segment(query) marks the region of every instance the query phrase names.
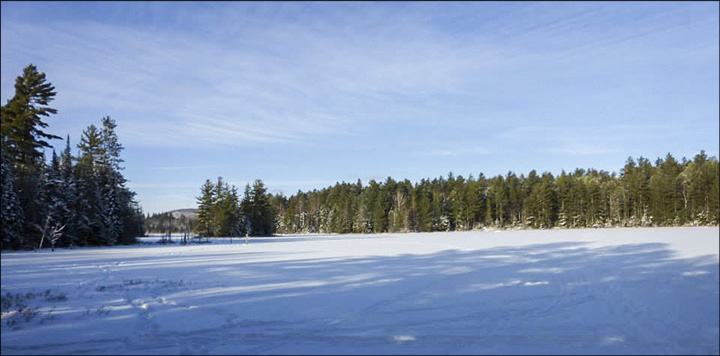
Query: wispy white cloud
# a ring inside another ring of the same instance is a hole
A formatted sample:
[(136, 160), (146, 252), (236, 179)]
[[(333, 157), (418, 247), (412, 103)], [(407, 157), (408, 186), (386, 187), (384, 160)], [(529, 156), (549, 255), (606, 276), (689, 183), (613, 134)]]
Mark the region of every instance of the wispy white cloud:
[[(3, 53), (13, 53), (6, 58), (19, 61), (23, 58), (48, 58), (48, 65), (43, 67), (58, 85), (57, 105), (62, 111), (93, 110), (123, 116), (119, 129), (129, 143), (157, 146), (174, 146), (194, 144), (241, 145), (256, 143), (284, 143), (332, 135), (352, 135), (365, 120), (388, 120), (366, 115), (389, 105), (403, 105), (403, 99), (461, 91), (466, 71), (501, 60), (493, 51), (484, 51), (474, 43), (463, 43), (416, 24), (406, 26), (398, 36), (384, 38), (387, 28), (365, 33), (349, 24), (335, 31), (323, 31), (297, 24), (275, 24), (271, 28), (230, 37), (210, 38), (188, 33), (145, 32), (137, 29), (89, 22), (34, 24), (10, 23), (3, 21)], [(387, 23), (380, 27), (397, 26)]]
[[(454, 12), (426, 3), (400, 9), (346, 4), (335, 7), (293, 6), (281, 11), (273, 4), (221, 5), (204, 9), (192, 7), (169, 11), (176, 23), (189, 22), (190, 26), (181, 31), (152, 27), (135, 27), (84, 20), (26, 23), (10, 20), (2, 22), (3, 63), (24, 62), (31, 57), (44, 62), (59, 90), (57, 106), (65, 113), (96, 111), (122, 117), (120, 131), (127, 143), (160, 146), (214, 145), (233, 146), (261, 143), (285, 143), (356, 134), (376, 129), (383, 122), (431, 122), (441, 115), (470, 123), (467, 110), (457, 106), (452, 113), (443, 97), (454, 96), (462, 101), (506, 102), (510, 105), (536, 105), (565, 92), (547, 91), (545, 83), (525, 76), (523, 69), (531, 65), (552, 80), (565, 81), (570, 75), (583, 79), (577, 70), (606, 62), (609, 53), (614, 58), (633, 58), (618, 42), (704, 24), (667, 19), (662, 27), (657, 24), (669, 10), (661, 9), (638, 21), (641, 30), (627, 31), (627, 24), (608, 31), (606, 23), (624, 11), (610, 6), (569, 6), (561, 8), (544, 4), (517, 5), (495, 12), (504, 14), (477, 25), (473, 31), (454, 32), (433, 22)], [(7, 97), (9, 75), (16, 75), (3, 70), (3, 97)], [(430, 155), (457, 155), (459, 150), (432, 150)], [(418, 101), (425, 101), (428, 110), (417, 110)], [(686, 55), (682, 48), (662, 53)], [(538, 18), (527, 25), (523, 20), (532, 14)], [(465, 11), (487, 10), (483, 7), (468, 7)], [(604, 51), (600, 55), (588, 56), (591, 51)], [(481, 31), (492, 28), (495, 37)], [(152, 6), (151, 13), (163, 13)]]
[(12, 96), (14, 79), (28, 62), (35, 62), (57, 89), (58, 114), (48, 120), (54, 134), (70, 133), (74, 142), (86, 126), (109, 114), (117, 120), (121, 141), (135, 157), (126, 157), (128, 177), (147, 206), (155, 196), (182, 190), (196, 194), (204, 179), (220, 175), (233, 182), (261, 175), (270, 189), (318, 188), (335, 183), (318, 178), (356, 176), (360, 177), (411, 174), (418, 178), (432, 172), (463, 171), (500, 171), (525, 167), (607, 164), (608, 169), (628, 155), (692, 155), (702, 148), (717, 153), (718, 107), (718, 3), (508, 3), (273, 3), (269, 2), (189, 4), (142, 3), (130, 5), (104, 4), (60, 3), (49, 17), (50, 4), (3, 2), (1, 29), (2, 77), (0, 92), (3, 100)]

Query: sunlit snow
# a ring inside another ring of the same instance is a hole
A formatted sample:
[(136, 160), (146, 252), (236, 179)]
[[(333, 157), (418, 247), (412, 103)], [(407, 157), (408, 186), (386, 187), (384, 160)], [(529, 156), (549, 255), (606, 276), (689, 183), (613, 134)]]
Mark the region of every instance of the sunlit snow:
[(350, 235), (312, 235), (249, 239), (187, 245), (146, 245), (2, 253), (2, 354), (360, 354), (498, 354), (628, 354), (718, 354), (718, 227), (607, 229)]

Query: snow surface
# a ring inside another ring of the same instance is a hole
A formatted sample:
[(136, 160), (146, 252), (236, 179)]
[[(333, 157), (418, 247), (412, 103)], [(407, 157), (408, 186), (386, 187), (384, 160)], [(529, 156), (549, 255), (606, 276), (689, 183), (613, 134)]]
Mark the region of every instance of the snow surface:
[[(607, 229), (437, 233), (415, 234), (282, 236), (270, 238), (196, 245), (146, 245), (2, 254), (2, 296), (32, 293), (39, 296), (26, 300), (27, 307), (37, 308), (37, 315), (25, 321), (16, 310), (3, 310), (1, 354), (461, 354), (507, 353), (520, 354), (719, 354), (718, 227)], [(65, 295), (66, 301), (51, 297)], [(50, 297), (40, 296), (49, 289)]]

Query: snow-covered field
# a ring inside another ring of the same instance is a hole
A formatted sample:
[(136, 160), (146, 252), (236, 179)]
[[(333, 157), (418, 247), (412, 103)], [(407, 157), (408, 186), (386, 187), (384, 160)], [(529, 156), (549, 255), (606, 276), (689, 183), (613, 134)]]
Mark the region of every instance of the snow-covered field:
[(718, 354), (719, 319), (718, 228), (607, 229), (368, 235), (290, 236), (200, 245), (146, 245), (2, 254), (2, 354), (289, 354), (293, 353), (474, 354), (490, 353), (571, 354)]

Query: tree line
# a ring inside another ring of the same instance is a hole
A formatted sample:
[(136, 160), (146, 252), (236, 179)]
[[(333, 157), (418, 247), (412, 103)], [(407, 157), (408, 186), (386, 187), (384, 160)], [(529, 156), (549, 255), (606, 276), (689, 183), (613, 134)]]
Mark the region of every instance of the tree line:
[(670, 153), (664, 159), (658, 158), (654, 165), (646, 158), (629, 158), (619, 174), (593, 169), (577, 169), (569, 174), (563, 171), (557, 176), (547, 172), (539, 174), (534, 170), (525, 175), (517, 176), (513, 171), (487, 179), (482, 173), (476, 178), (471, 175), (467, 178), (449, 173), (447, 178), (423, 179), (414, 185), (408, 180), (396, 181), (389, 177), (383, 183), (372, 180), (364, 187), (360, 180), (355, 183), (338, 183), (334, 186), (307, 192), (300, 191), (288, 198), (277, 194), (272, 201), (277, 212), (276, 230), (281, 233), (365, 233), (450, 231), (486, 228), (580, 228), (587, 227), (717, 225), (719, 219), (718, 160), (702, 151), (691, 160), (683, 159), (679, 162)]
[(146, 233), (189, 233), (194, 231), (194, 226), (197, 220), (195, 217), (183, 215), (176, 216), (171, 212), (166, 212), (160, 213), (147, 214), (144, 221), (144, 225)]
[(198, 204), (197, 219), (194, 225), (194, 232), (203, 237), (240, 236), (269, 236), (275, 233), (276, 229), (277, 212), (275, 208), (274, 197), (268, 193), (264, 183), (259, 179), (254, 181), (252, 189), (248, 183), (245, 188), (242, 200), (240, 200), (236, 187), (230, 185), (219, 177), (216, 183), (208, 180), (201, 186), (201, 194), (197, 199)]
[(102, 118), (100, 127), (90, 124), (83, 132), (77, 147), (78, 153), (73, 155), (68, 134), (64, 151), (58, 156), (54, 149), (48, 163), (44, 148), (52, 148), (48, 141), (62, 138), (44, 131), (49, 125), (42, 120), (58, 112), (49, 106), (56, 94), (55, 89), (46, 79), (45, 75), (30, 63), (15, 80), (15, 94), (0, 110), (1, 145), (1, 182), (2, 208), (0, 219), (2, 236), (0, 248), (24, 249), (41, 247), (42, 242), (54, 235), (51, 245), (66, 246), (133, 244), (136, 237), (144, 235), (143, 226), (144, 217), (140, 206), (134, 199), (135, 194), (125, 186), (127, 180), (123, 177), (120, 154), (124, 148), (120, 143), (115, 130), (117, 126), (116, 122), (108, 116)]

